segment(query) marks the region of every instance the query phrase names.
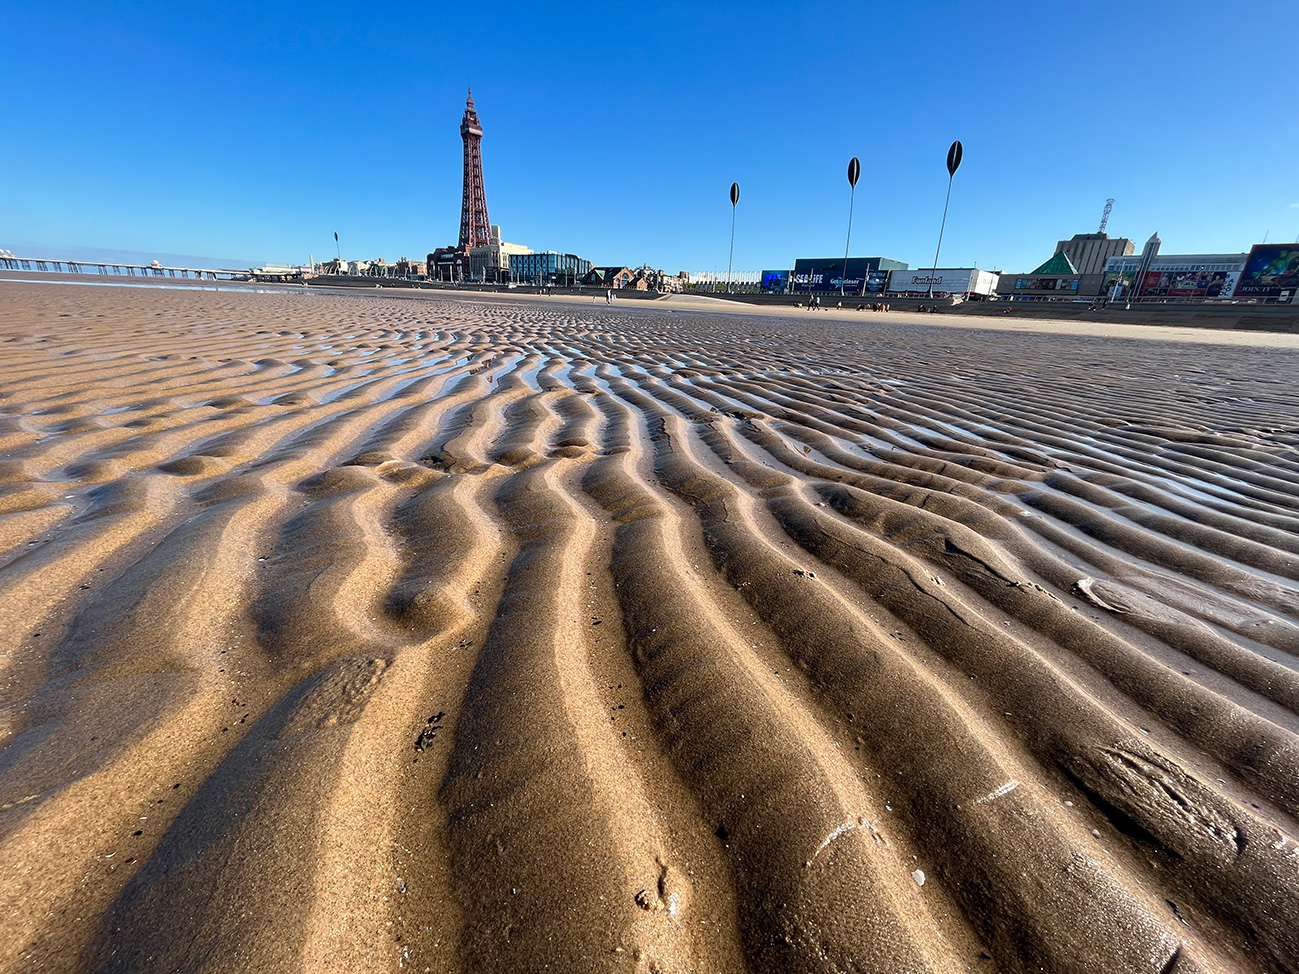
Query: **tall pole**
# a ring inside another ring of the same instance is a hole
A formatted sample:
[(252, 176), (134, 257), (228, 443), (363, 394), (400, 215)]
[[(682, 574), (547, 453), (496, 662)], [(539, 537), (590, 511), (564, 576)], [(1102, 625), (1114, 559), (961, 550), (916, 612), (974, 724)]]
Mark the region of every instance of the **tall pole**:
[(855, 200), (855, 186), (860, 174), (860, 164), (857, 157), (853, 157), (848, 166), (847, 176), (850, 186), (850, 208), (843, 271), (841, 275), (840, 291), (841, 297), (845, 295), (845, 286), (850, 247), (852, 219)]
[(1152, 265), (1161, 242), (1156, 231), (1148, 240), (1143, 250), (1132, 286), (1129, 290), (1125, 309), (1131, 309), (1132, 301), (1139, 298), (1146, 275)]
[(949, 184), (946, 196), (939, 238), (929, 280), (927, 292), (928, 297), (932, 299), (933, 293), (933, 282), (935, 275), (944, 232), (954, 175), (961, 162), (963, 154), (963, 147), (959, 140), (953, 142), (949, 149), (947, 160), (947, 167), (949, 174)]
[(731, 293), (731, 280), (736, 217), (736, 210), (740, 193), (739, 187), (737, 182), (733, 182), (730, 191), (730, 198), (733, 210), (733, 215), (730, 246), (730, 254), (728, 258), (728, 269), (726, 293)]

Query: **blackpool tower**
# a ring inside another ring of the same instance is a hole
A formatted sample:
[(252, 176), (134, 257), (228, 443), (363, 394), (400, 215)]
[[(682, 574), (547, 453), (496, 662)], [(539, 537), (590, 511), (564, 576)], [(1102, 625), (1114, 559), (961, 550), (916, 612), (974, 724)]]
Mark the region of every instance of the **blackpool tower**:
[(470, 89), (460, 130), (464, 146), (464, 167), (462, 209), (458, 247), (462, 252), (474, 247), (490, 243), (491, 233), (486, 205), (481, 152), (482, 130)]

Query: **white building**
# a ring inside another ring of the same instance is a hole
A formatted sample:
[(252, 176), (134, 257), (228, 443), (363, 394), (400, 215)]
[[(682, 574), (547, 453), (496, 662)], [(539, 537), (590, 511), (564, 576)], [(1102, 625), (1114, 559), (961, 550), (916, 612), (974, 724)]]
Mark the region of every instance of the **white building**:
[(469, 253), (469, 277), (474, 280), (494, 282), (504, 281), (509, 272), (509, 255), (529, 255), (535, 252), (526, 246), (501, 241), (500, 225), (491, 225), (491, 243), (472, 248)]
[(958, 296), (973, 294), (988, 295), (995, 293), (1000, 274), (975, 268), (939, 268), (935, 269), (895, 270), (891, 272), (887, 289), (890, 294), (925, 296), (929, 295)]

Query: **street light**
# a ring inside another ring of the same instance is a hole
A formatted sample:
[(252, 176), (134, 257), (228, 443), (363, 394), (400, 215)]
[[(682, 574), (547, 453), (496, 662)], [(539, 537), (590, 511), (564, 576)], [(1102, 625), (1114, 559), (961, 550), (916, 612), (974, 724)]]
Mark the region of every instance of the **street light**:
[(935, 256), (928, 284), (928, 297), (932, 299), (933, 293), (933, 283), (940, 252), (942, 239), (945, 228), (945, 223), (954, 175), (962, 160), (963, 148), (959, 139), (951, 144), (947, 157), (947, 169), (949, 173), (949, 184), (945, 201), (944, 210)]
[(843, 271), (841, 275), (840, 293), (842, 298), (845, 293), (845, 285), (849, 255), (851, 235), (851, 228), (855, 198), (855, 186), (860, 176), (860, 164), (857, 157), (853, 157), (848, 165), (847, 176), (850, 186), (850, 209)]

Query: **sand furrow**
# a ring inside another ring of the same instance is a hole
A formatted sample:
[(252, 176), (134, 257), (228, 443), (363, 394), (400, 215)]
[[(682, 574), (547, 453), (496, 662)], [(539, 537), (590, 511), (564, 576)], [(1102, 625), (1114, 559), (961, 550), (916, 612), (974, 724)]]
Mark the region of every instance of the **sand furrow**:
[[(950, 695), (931, 686), (910, 697), (904, 688), (917, 681), (905, 668), (886, 661), (896, 651), (880, 627), (860, 617), (832, 624), (828, 621), (846, 615), (842, 600), (806, 598), (790, 616), (780, 609), (777, 593), (793, 579), (816, 576), (760, 542), (739, 520), (743, 503), (727, 485), (702, 473), (675, 449), (660, 446), (660, 471), (671, 489), (700, 509), (713, 558), (759, 611), (769, 615), (793, 659), (815, 672), (818, 686), (837, 699), (858, 742), (889, 776), (888, 792), (923, 816), (926, 808), (966, 810), (953, 821), (926, 816), (923, 825), (930, 867), (939, 867), (964, 905), (988, 946), (1002, 953), (1002, 937), (1008, 934), (1017, 946), (1000, 959), (1014, 970), (1027, 952), (1052, 970), (1091, 970), (1123, 948), (1133, 969), (1156, 969), (1179, 948), (1179, 938), (1152, 901), (1130, 901), (1121, 921), (1116, 918), (1114, 891), (1124, 886), (1119, 866), (1077, 856), (1077, 839), (1061, 841), (1069, 826), (1038, 803), (1032, 776), (1004, 752), (982, 755), (977, 732), (964, 747), (955, 747), (953, 728), (974, 724), (965, 714), (942, 715)], [(940, 739), (955, 763), (930, 774), (915, 771), (932, 765), (936, 757), (926, 752), (919, 762), (909, 742), (917, 721), (928, 720), (937, 708), (939, 722), (921, 740)], [(1112, 936), (1127, 938), (1125, 948), (1108, 939), (1100, 954), (1090, 937), (1074, 938), (1057, 926), (1060, 915), (1076, 916), (1087, 911), (1091, 924), (1117, 924)], [(1023, 901), (1017, 878), (1026, 872), (1065, 878), (1047, 892), (1037, 886), (1033, 903)], [(1004, 782), (1026, 785), (1013, 803), (974, 802), (983, 781), (991, 794)], [(981, 847), (988, 834), (1015, 835), (1016, 858)], [(877, 681), (888, 689), (891, 719), (882, 714), (878, 691), (866, 689)], [(874, 634), (875, 650), (864, 660), (860, 658), (863, 629)], [(867, 659), (876, 671), (863, 687), (858, 672)], [(843, 633), (826, 644), (815, 636), (828, 626)], [(659, 439), (661, 445), (679, 440), (670, 434)], [(1041, 820), (1041, 829), (1025, 827), (1034, 819)], [(1009, 817), (995, 826), (986, 818)], [(818, 589), (820, 582), (800, 582)], [(1101, 902), (1104, 913), (1092, 913)]]
[[(909, 969), (918, 971), (956, 969), (949, 949), (925, 949), (923, 929), (934, 921), (904, 862), (890, 852), (882, 830), (886, 812), (837, 752), (837, 747), (748, 647), (755, 635), (714, 605), (684, 554), (680, 519), (628, 474), (627, 454), (617, 454), (593, 466), (585, 481), (590, 494), (618, 520), (612, 564), (628, 636), (659, 729), (679, 770), (713, 818), (739, 885), (740, 918), (747, 957), (759, 970)], [(888, 896), (895, 910), (867, 919), (854, 917), (847, 907), (855, 898)], [(948, 930), (954, 946), (961, 934)]]
[(79, 288), (0, 282), (0, 971), (351, 970), (885, 971), (1299, 972), (1299, 401), (1286, 379), (1299, 353), (1268, 339), (1101, 338), (1020, 319), (1013, 329), (966, 328), (896, 315), (780, 314), (679, 297), (648, 301), (414, 290)]
[(669, 856), (664, 835), (635, 778), (628, 775), (587, 665), (583, 613), (583, 549), (591, 543), (592, 526), (554, 484), (554, 467), (541, 467), (508, 479), (497, 492), (502, 514), (520, 546), (455, 726), (455, 744), (442, 794), (452, 810), (448, 839), (466, 919), (462, 945), (466, 964), (477, 970), (513, 970), (516, 956), (530, 956), (532, 963), (586, 969), (614, 963), (620, 953), (655, 966), (680, 966), (691, 932), (685, 925), (691, 914), (689, 888)]

